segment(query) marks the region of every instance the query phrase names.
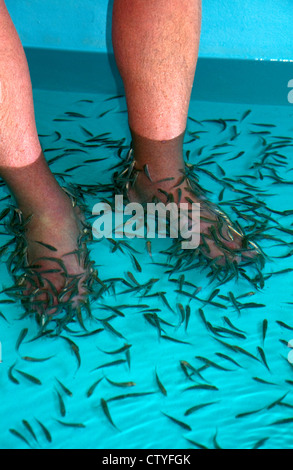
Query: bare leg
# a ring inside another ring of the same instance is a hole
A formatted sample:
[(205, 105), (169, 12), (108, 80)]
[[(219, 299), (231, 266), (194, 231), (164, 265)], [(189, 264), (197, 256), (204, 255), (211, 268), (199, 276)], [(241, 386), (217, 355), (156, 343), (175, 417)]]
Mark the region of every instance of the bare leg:
[[(128, 108), (129, 124), (132, 136), (136, 169), (141, 170), (129, 194), (130, 199), (147, 202), (155, 196), (164, 201), (163, 191), (173, 195), (175, 201), (185, 202), (191, 198), (195, 203), (200, 201), (187, 189), (186, 181), (178, 185), (184, 172), (183, 142), (191, 93), (197, 60), (200, 36), (201, 16), (201, 0), (115, 0), (113, 14), (113, 43), (116, 61), (124, 83)], [(218, 217), (208, 205), (201, 204), (201, 234), (210, 235), (209, 228), (218, 225)], [(241, 248), (241, 237), (234, 232), (234, 240), (225, 237), (220, 239), (230, 250)], [(209, 248), (209, 256), (214, 259), (224, 253), (211, 238), (207, 244)], [(152, 182), (144, 172), (145, 165), (147, 165)]]
[[(27, 226), (28, 259), (32, 264), (38, 257), (52, 257), (52, 253), (34, 241), (39, 241), (55, 246), (57, 250), (53, 255), (59, 257), (77, 248), (77, 236), (79, 232), (79, 220), (70, 200), (58, 184), (49, 169), (41, 149), (35, 123), (32, 90), (27, 62), (23, 49), (16, 31), (5, 6), (4, 1), (0, 0), (0, 83), (1, 87), (0, 112), (0, 174), (7, 184), (25, 218), (33, 213), (33, 217)], [(68, 256), (65, 260), (69, 272), (73, 274), (82, 273), (82, 269), (74, 256)], [(55, 274), (49, 274), (49, 279), (58, 289), (64, 282), (64, 278)], [(42, 269), (52, 267), (52, 263), (42, 261)]]

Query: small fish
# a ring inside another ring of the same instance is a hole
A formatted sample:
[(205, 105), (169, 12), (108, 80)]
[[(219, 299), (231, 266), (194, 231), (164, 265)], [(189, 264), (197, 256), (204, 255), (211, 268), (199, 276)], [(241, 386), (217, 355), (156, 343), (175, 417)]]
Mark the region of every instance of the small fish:
[(26, 443), (27, 446), (31, 448), (31, 446), (27, 439), (19, 432), (16, 430), (12, 428), (11, 429), (10, 427), (9, 432), (12, 434), (16, 437), (20, 439), (21, 440)]
[(51, 165), (57, 161), (65, 156), (65, 154), (60, 154), (62, 155), (57, 155), (57, 156), (52, 158), (48, 160), (47, 161), (48, 165)]
[(226, 188), (223, 188), (219, 194), (218, 199), (220, 202), (223, 200), (224, 193)]
[(174, 313), (173, 309), (172, 308), (167, 300), (164, 292), (159, 292), (159, 295), (164, 304), (165, 304), (170, 311)]
[(251, 378), (257, 382), (267, 385), (277, 385), (277, 384), (270, 382), (267, 381), (263, 379), (257, 377), (253, 377)]
[(126, 388), (131, 387), (136, 385), (135, 383), (131, 381), (127, 382), (117, 382), (113, 381), (106, 377), (106, 379), (111, 385), (119, 387)]
[(183, 273), (182, 276), (181, 274), (178, 280), (179, 286), (179, 291), (182, 291), (183, 290), (183, 286), (185, 281), (185, 277)]
[(250, 131), (249, 133), (253, 135), (268, 135), (272, 133), (269, 131)]
[(189, 322), (191, 311), (191, 309), (189, 305), (187, 305), (186, 308), (185, 326), (185, 331), (187, 330)]
[(252, 125), (260, 127), (266, 127), (270, 128), (275, 127), (277, 126), (274, 124), (258, 123), (251, 123)]
[(291, 409), (293, 409), (293, 405), (288, 403), (285, 403), (281, 402), (280, 404), (279, 402), (279, 406), (280, 406), (283, 407), (281, 406)]
[(240, 152), (235, 156), (226, 160), (227, 161), (231, 161), (236, 159), (242, 156), (242, 155), (246, 152), (242, 151)]
[(0, 317), (3, 318), (7, 323), (8, 321), (2, 312), (0, 312)]
[(36, 419), (36, 420), (41, 428), (47, 440), (47, 441), (51, 443), (52, 442), (52, 438), (50, 433), (47, 428), (43, 425), (43, 423)]
[(276, 321), (276, 322), (278, 325), (291, 331), (293, 331), (293, 327), (292, 327), (285, 323), (281, 321)]
[(0, 221), (7, 216), (10, 211), (10, 208), (7, 208), (3, 210), (0, 215)]
[(136, 258), (132, 253), (131, 256), (131, 257), (134, 263), (137, 270), (137, 271), (141, 273), (142, 271), (142, 269), (139, 263)]
[(64, 147), (60, 148), (48, 148), (43, 150), (44, 153), (52, 152), (62, 150), (64, 150)]
[(183, 323), (185, 319), (185, 310), (182, 304), (180, 303), (177, 304), (177, 305), (181, 315), (181, 323)]
[(202, 126), (202, 123), (199, 121), (189, 116), (188, 115), (188, 119), (191, 120), (191, 121), (196, 123), (197, 124)]
[(113, 421), (108, 407), (107, 401), (105, 399), (101, 398), (100, 402), (105, 415), (111, 424), (116, 428), (116, 426)]
[(60, 266), (64, 272), (65, 275), (68, 276), (68, 273), (65, 264), (62, 259), (61, 259), (54, 257), (39, 257), (38, 260), (42, 261), (40, 260), (52, 261), (60, 265)]
[(105, 110), (105, 111), (99, 114), (98, 118), (100, 118), (104, 116), (113, 110), (114, 109), (108, 109), (110, 110)]
[(244, 112), (240, 120), (241, 123), (251, 112), (251, 110), (248, 110)]
[(136, 279), (135, 278), (133, 274), (129, 271), (128, 270), (127, 274), (129, 278), (130, 278), (132, 282), (138, 286), (140, 285)]
[(25, 338), (28, 332), (28, 328), (23, 328), (25, 329), (22, 329), (17, 340), (16, 345), (15, 347), (18, 352), (18, 350), (21, 344)]
[[(200, 373), (199, 370), (192, 366), (189, 362), (184, 360), (180, 360), (180, 365), (184, 373), (188, 379), (194, 374), (196, 374), (201, 380), (205, 380)], [(192, 371), (191, 375), (190, 373), (189, 375), (188, 369)]]
[(269, 371), (270, 371), (269, 367), (266, 360), (265, 354), (262, 348), (261, 347), (257, 347), (257, 349), (259, 353), (264, 364)]
[(266, 438), (261, 439), (256, 442), (252, 448), (254, 450), (258, 449), (264, 445), (269, 438), (270, 437), (266, 437)]
[(37, 443), (37, 438), (33, 430), (31, 425), (30, 425), (28, 421), (23, 419), (22, 422), (23, 424), (32, 436)]
[(64, 402), (63, 398), (57, 389), (56, 391), (58, 399), (60, 413), (62, 417), (65, 417), (66, 413), (65, 403)]
[(217, 430), (214, 436), (213, 435), (213, 440), (214, 448), (217, 449), (222, 449), (218, 443), (217, 440)]
[(234, 125), (231, 127), (232, 133), (232, 137), (231, 135), (230, 141), (234, 141), (240, 134), (239, 132), (238, 134), (237, 127), (238, 126)]
[(290, 392), (286, 392), (285, 394), (278, 399), (271, 403), (271, 404), (267, 406), (267, 409), (271, 409), (277, 405), (279, 405), (284, 399), (288, 394)]
[(204, 120), (201, 122), (207, 122), (209, 123), (220, 124), (222, 127), (221, 133), (222, 132), (227, 128), (227, 124), (226, 124), (225, 120), (221, 119), (206, 119), (208, 120)]
[(191, 431), (192, 429), (189, 425), (169, 415), (163, 412), (162, 413), (162, 414), (181, 427), (186, 430)]
[(105, 367), (109, 367), (125, 363), (127, 361), (124, 359), (121, 359), (107, 363), (105, 363), (93, 369), (92, 371), (100, 369)]
[(111, 355), (114, 354), (114, 355), (117, 354), (121, 353), (129, 349), (133, 345), (127, 344), (124, 345), (124, 346), (120, 348), (113, 351), (104, 351), (103, 349), (103, 353)]
[(184, 415), (187, 416), (188, 416), (193, 413), (201, 409), (216, 403), (219, 403), (217, 402), (207, 402), (209, 403), (204, 403), (197, 405), (194, 406), (185, 411)]
[(193, 440), (186, 438), (185, 439), (193, 445), (200, 449), (205, 450), (209, 450), (209, 448)]
[(105, 329), (109, 330), (111, 332), (115, 335), (119, 337), (120, 338), (125, 339), (123, 335), (118, 331), (108, 322), (104, 320), (102, 322)]
[(225, 321), (230, 327), (236, 331), (241, 332), (239, 333), (244, 333), (244, 331), (239, 329), (232, 324), (232, 323), (228, 317), (223, 317)]
[(201, 356), (195, 356), (197, 357), (195, 358), (200, 360), (209, 366), (213, 367), (219, 370), (227, 371), (231, 371), (231, 369), (227, 369), (221, 366), (206, 358)]
[[(226, 329), (228, 328), (218, 327), (213, 327), (212, 330), (215, 334), (222, 333), (226, 333), (230, 335), (235, 336), (242, 339), (246, 339), (246, 337), (245, 335), (234, 330)], [(222, 336), (221, 334), (220, 336)]]
[(52, 251), (56, 251), (54, 252), (59, 251), (53, 246), (40, 241), (35, 240), (35, 243), (37, 243), (43, 246)]
[(143, 167), (144, 172), (151, 183), (152, 181), (153, 183), (153, 181), (150, 175), (148, 166), (146, 163)]
[(92, 105), (93, 101), (94, 100), (86, 99), (82, 99), (77, 102), (84, 103), (82, 102), (87, 103), (91, 103)]
[(262, 308), (267, 306), (264, 304), (262, 304), (250, 302), (250, 303), (241, 304), (241, 309), (244, 308)]
[(82, 312), (80, 306), (77, 306), (76, 309), (76, 317), (79, 324), (83, 330), (87, 331), (87, 330), (84, 324)]
[(237, 366), (241, 368), (243, 367), (236, 361), (230, 357), (224, 354), (217, 352), (216, 355), (218, 355), (218, 356), (227, 360), (231, 362)]
[(124, 394), (112, 397), (107, 400), (107, 402), (119, 400), (129, 398), (134, 398), (148, 395), (153, 394), (158, 392), (138, 392), (136, 393), (132, 393)]
[(232, 345), (221, 340), (217, 338), (214, 338), (215, 340), (219, 342), (223, 345), (229, 349), (235, 351), (233, 352), (238, 352), (243, 354), (246, 355), (252, 359), (256, 360), (256, 361), (260, 362), (258, 358), (253, 355), (249, 352), (242, 348), (236, 345)]
[(207, 302), (205, 301), (197, 298), (196, 295), (197, 292), (193, 293), (191, 293), (181, 290), (183, 289), (179, 289), (174, 291), (177, 293), (179, 293), (186, 296), (187, 297), (191, 299), (200, 300), (203, 302)]
[(247, 412), (241, 413), (236, 415), (235, 418), (240, 419), (238, 418), (243, 418), (247, 416), (249, 416), (253, 414), (255, 414), (263, 410), (263, 408), (262, 408), (260, 409), (259, 409)]
[(183, 390), (203, 390), (218, 391), (219, 389), (215, 386), (207, 384), (195, 384), (197, 385), (193, 385), (186, 388)]
[(86, 333), (78, 334), (75, 335), (75, 337), (85, 337), (92, 336), (101, 332), (105, 330), (102, 328), (98, 328), (100, 329), (93, 330)]
[(189, 342), (181, 340), (165, 335), (161, 335), (160, 337), (164, 339), (178, 343), (185, 344), (192, 344)]
[(18, 369), (16, 369), (17, 372), (29, 381), (37, 385), (42, 385), (41, 381), (37, 378), (25, 372)]
[(223, 175), (221, 176), (226, 176), (225, 170), (217, 163), (217, 166), (220, 171), (220, 173)]
[(87, 117), (86, 116), (80, 113), (68, 111), (68, 112), (63, 113), (71, 117), (83, 118)]
[(63, 426), (67, 427), (78, 428), (85, 428), (86, 426), (82, 423), (70, 423), (66, 422), (56, 419), (57, 422)]
[(200, 307), (198, 310), (201, 318), (207, 329), (209, 330), (208, 322), (207, 321), (203, 311)]
[(167, 396), (167, 392), (165, 388), (159, 378), (157, 372), (155, 374), (156, 378), (156, 381), (162, 394), (165, 396)]
[(266, 319), (264, 319), (262, 325), (262, 333), (263, 343), (264, 343), (267, 331), (268, 325), (268, 320)]
[(112, 96), (108, 98), (107, 98), (104, 100), (105, 102), (121, 98), (124, 98), (124, 95), (114, 95), (116, 96)]
[(60, 386), (67, 396), (68, 396), (72, 397), (73, 395), (71, 391), (59, 380), (56, 377), (56, 380)]
[(64, 336), (59, 335), (61, 336), (60, 337), (64, 339), (69, 345), (71, 350), (74, 354), (77, 360), (78, 364), (78, 368), (79, 368), (81, 364), (81, 360), (79, 352), (79, 348), (76, 344), (75, 342), (74, 342), (70, 339)]
[(289, 418), (288, 418), (277, 420), (270, 424), (275, 425), (286, 424), (293, 423), (293, 417)]
[(80, 168), (84, 166), (85, 165), (79, 164), (81, 165), (76, 165), (65, 170), (65, 173), (68, 173), (72, 171)]
[(80, 129), (83, 131), (86, 136), (93, 137), (93, 134), (88, 130), (82, 126), (80, 126)]
[(38, 339), (43, 337), (44, 336), (48, 336), (53, 333), (54, 333), (54, 330), (46, 330), (44, 331), (40, 331), (38, 334), (28, 341), (28, 343), (32, 343), (32, 342), (37, 340)]
[(293, 385), (293, 381), (289, 380), (286, 380), (284, 381), (290, 385)]
[(230, 290), (229, 295), (229, 297), (232, 303), (239, 315), (241, 314), (239, 313), (241, 313), (239, 308), (238, 303), (232, 292)]
[(150, 324), (156, 328), (157, 328), (159, 335), (160, 336), (161, 336), (161, 332), (163, 331), (160, 324), (159, 318), (156, 313), (153, 314), (149, 313), (144, 313), (143, 315), (144, 317), (148, 322)]
[(37, 358), (29, 356), (22, 356), (22, 358), (21, 359), (29, 362), (33, 362), (37, 363), (41, 362), (45, 362), (52, 358), (53, 357), (55, 356), (51, 356), (43, 358)]
[(19, 381), (13, 376), (12, 372), (14, 368), (16, 363), (15, 363), (9, 368), (8, 372), (8, 376), (11, 381), (15, 384), (19, 384)]
[(104, 377), (103, 377), (99, 379), (95, 382), (93, 384), (88, 390), (86, 394), (87, 397), (89, 398), (91, 396), (98, 385)]
[(126, 359), (127, 365), (128, 363), (128, 368), (130, 369), (131, 356), (130, 355), (130, 349), (127, 349), (125, 353)]
[(54, 122), (72, 122), (72, 119), (54, 118), (56, 119), (53, 119)]
[(84, 163), (94, 163), (106, 160), (106, 158), (97, 158), (93, 159), (90, 159), (84, 160), (83, 164)]
[(56, 131), (55, 130), (56, 140), (53, 142), (56, 142), (60, 140), (61, 138), (62, 137), (60, 132)]

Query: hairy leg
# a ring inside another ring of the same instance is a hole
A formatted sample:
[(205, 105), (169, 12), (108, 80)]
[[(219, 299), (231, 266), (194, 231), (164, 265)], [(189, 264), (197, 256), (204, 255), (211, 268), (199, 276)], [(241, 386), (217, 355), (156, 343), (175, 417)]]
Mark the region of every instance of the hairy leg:
[(113, 12), (113, 43), (116, 60), (124, 83), (128, 108), (129, 124), (131, 129), (138, 134), (153, 140), (171, 140), (185, 131), (189, 103), (194, 77), (199, 44), (201, 13), (200, 0), (135, 0), (115, 0)]
[(234, 231), (232, 227), (221, 227), (221, 235), (218, 231), (219, 243), (210, 235), (210, 229), (216, 229), (219, 224), (219, 214), (211, 204), (203, 202), (196, 193), (192, 193), (186, 180), (182, 181), (185, 171), (183, 155), (183, 142), (199, 47), (201, 20), (201, 0), (115, 0), (113, 12), (113, 44), (117, 65), (123, 80), (127, 101), (129, 125), (131, 131), (133, 154), (138, 175), (133, 186), (128, 193), (131, 200), (143, 202), (151, 201), (154, 195), (165, 203), (167, 192), (177, 202), (201, 202), (201, 234), (208, 238), (205, 251), (209, 257), (215, 258), (223, 256), (223, 245), (230, 250), (241, 249), (242, 241), (241, 235)]
[[(37, 132), (35, 120), (31, 81), (26, 57), (19, 38), (3, 0), (0, 0), (0, 147), (0, 175), (7, 184), (24, 218), (32, 215), (31, 221), (27, 224), (26, 236), (28, 247), (27, 255), (29, 263), (34, 263), (37, 258), (54, 256), (59, 257), (76, 249), (80, 225), (79, 218), (70, 200), (58, 184), (50, 170), (43, 155)], [(83, 270), (75, 256), (68, 256), (65, 260), (69, 272), (73, 274), (81, 274)], [(64, 277), (50, 273), (48, 277), (58, 290), (64, 282)], [(35, 241), (39, 241), (55, 246), (57, 251), (53, 253)], [(52, 268), (54, 263), (43, 260), (37, 264), (42, 265), (42, 270)]]

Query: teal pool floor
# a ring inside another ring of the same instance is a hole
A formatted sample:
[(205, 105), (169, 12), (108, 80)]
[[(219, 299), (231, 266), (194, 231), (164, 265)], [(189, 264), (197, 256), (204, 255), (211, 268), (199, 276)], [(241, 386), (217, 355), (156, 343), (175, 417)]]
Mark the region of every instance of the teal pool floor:
[[(237, 449), (266, 448), (280, 449), (293, 447), (293, 370), (288, 358), (290, 348), (286, 345), (293, 337), (292, 254), (293, 106), (269, 106), (191, 101), (185, 147), (189, 163), (198, 164), (197, 172), (201, 186), (211, 191), (211, 199), (222, 207), (250, 233), (261, 226), (267, 229), (254, 238), (269, 258), (261, 272), (248, 268), (242, 275), (227, 282), (212, 281), (207, 268), (174, 270), (175, 261), (162, 252), (172, 245), (171, 240), (152, 240), (152, 255), (146, 248), (146, 240), (136, 239), (115, 247), (109, 240), (93, 241), (88, 245), (101, 282), (105, 286), (91, 303), (92, 319), (84, 319), (87, 331), (103, 330), (93, 335), (79, 336), (85, 333), (77, 321), (59, 337), (44, 336), (32, 342), (40, 330), (34, 318), (22, 318), (23, 307), (2, 291), (13, 284), (5, 263), (13, 249), (13, 243), (1, 257), (0, 332), (2, 359), (0, 366), (1, 417), (0, 422), (0, 449), (183, 449), (210, 448)], [(112, 195), (101, 190), (112, 183), (113, 166), (120, 162), (119, 149), (123, 146), (121, 155), (126, 156), (130, 141), (124, 97), (114, 97), (110, 95), (34, 91), (37, 124), (43, 149), (53, 171), (62, 185), (77, 185), (84, 190), (86, 203), (90, 209), (104, 197), (108, 198)], [(12, 203), (5, 186), (0, 187), (0, 212)], [(91, 147), (84, 146), (87, 140), (102, 133), (109, 133)], [(63, 337), (71, 339), (79, 348), (80, 364), (67, 341)], [(18, 348), (17, 342), (24, 327), (29, 330)], [(0, 236), (3, 244), (10, 240), (3, 227)], [(26, 357), (51, 358), (43, 362), (28, 361)], [(40, 385), (21, 374), (19, 370), (39, 379)], [(135, 254), (142, 271), (134, 264), (131, 254)], [(91, 193), (85, 189), (96, 185), (97, 189)], [(40, 423), (50, 432), (51, 440), (45, 432)], [(130, 271), (140, 287), (128, 276)], [(70, 390), (70, 396), (62, 387), (60, 382)]]

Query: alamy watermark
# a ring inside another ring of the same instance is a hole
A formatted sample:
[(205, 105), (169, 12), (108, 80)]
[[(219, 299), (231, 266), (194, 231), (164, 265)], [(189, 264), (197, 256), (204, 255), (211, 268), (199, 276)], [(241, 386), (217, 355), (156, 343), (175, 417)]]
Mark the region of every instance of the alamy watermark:
[(147, 203), (145, 207), (141, 203), (132, 202), (124, 205), (122, 195), (116, 195), (114, 212), (110, 204), (103, 202), (95, 204), (92, 211), (93, 215), (99, 216), (94, 222), (92, 228), (93, 236), (98, 239), (105, 238), (150, 238), (178, 238), (180, 237), (185, 240), (181, 242), (182, 249), (193, 249), (199, 246), (200, 240), (200, 203), (194, 203), (190, 204), (186, 203), (171, 203), (165, 204), (161, 202), (155, 203)]

